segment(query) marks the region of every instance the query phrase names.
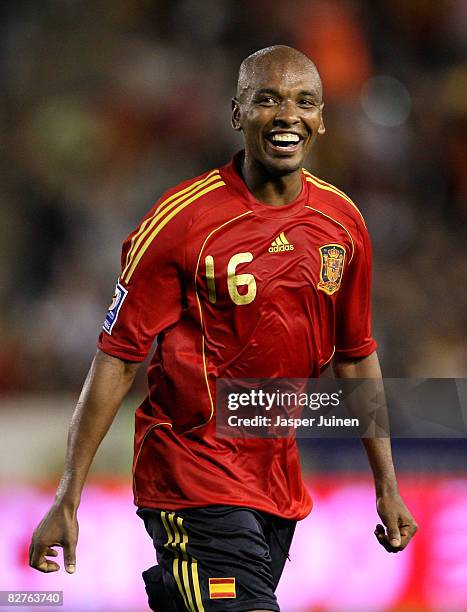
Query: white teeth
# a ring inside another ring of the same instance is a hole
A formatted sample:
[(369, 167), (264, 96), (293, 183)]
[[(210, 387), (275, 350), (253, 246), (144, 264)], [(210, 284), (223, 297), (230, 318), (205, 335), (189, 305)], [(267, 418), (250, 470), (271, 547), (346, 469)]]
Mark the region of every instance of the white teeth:
[(298, 143), (300, 139), (298, 135), (289, 133), (278, 133), (272, 135), (271, 140), (277, 142), (289, 142)]

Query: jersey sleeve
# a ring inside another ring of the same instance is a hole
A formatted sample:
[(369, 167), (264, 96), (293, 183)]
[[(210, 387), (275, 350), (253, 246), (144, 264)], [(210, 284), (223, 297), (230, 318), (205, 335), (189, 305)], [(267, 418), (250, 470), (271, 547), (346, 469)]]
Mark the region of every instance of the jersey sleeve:
[(336, 337), (335, 342), (336, 346), (335, 353), (344, 357), (355, 358), (368, 356), (378, 347), (372, 336), (371, 325), (371, 285), (372, 263), (371, 243), (366, 228), (363, 224), (358, 232), (353, 258), (344, 274), (343, 280), (336, 304)]
[(122, 248), (121, 271), (98, 341), (98, 347), (106, 353), (125, 360), (138, 362), (145, 359), (156, 336), (177, 322), (180, 317), (182, 309), (182, 285), (184, 258), (184, 246), (183, 229), (177, 224), (172, 224), (157, 233), (157, 214), (148, 215), (141, 224), (125, 241)]

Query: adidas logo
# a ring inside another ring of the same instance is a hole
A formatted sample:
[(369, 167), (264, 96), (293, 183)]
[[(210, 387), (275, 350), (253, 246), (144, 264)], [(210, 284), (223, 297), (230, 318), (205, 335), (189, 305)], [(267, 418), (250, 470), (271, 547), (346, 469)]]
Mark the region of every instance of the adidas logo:
[(294, 245), (290, 244), (285, 235), (283, 231), (277, 237), (271, 244), (268, 250), (271, 253), (286, 251), (290, 251), (294, 250)]

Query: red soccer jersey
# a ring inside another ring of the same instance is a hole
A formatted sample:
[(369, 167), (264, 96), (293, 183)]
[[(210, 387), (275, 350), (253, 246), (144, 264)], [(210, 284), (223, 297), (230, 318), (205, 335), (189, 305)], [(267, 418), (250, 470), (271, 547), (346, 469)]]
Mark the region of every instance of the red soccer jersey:
[(99, 340), (99, 348), (108, 354), (130, 361), (144, 360), (156, 335), (159, 341), (148, 371), (149, 394), (136, 413), (135, 454), (133, 463), (135, 504), (169, 510), (217, 504), (246, 506), (292, 519), (303, 519), (311, 510), (311, 501), (302, 482), (297, 448), (294, 439), (217, 439), (215, 433), (215, 387), (217, 378), (299, 378), (316, 377), (335, 352), (352, 357), (368, 356), (377, 347), (371, 336), (370, 313), (371, 250), (366, 228), (360, 212), (345, 194), (304, 170), (302, 176), (302, 191), (295, 201), (285, 206), (271, 206), (255, 200), (238, 172), (239, 156), (228, 164), (167, 191), (123, 244), (121, 276)]

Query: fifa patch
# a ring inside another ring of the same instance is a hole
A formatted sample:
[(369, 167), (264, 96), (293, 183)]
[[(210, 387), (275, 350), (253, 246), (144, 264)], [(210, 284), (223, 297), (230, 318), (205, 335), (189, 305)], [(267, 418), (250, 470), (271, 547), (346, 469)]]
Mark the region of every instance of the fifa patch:
[(320, 281), (316, 287), (324, 292), (330, 296), (340, 288), (344, 267), (345, 256), (346, 254), (344, 247), (338, 244), (327, 244), (319, 248), (321, 259)]
[(209, 599), (219, 599), (236, 598), (236, 590), (235, 577), (230, 578), (209, 578)]
[(120, 309), (128, 293), (128, 291), (119, 283), (117, 283), (113, 297), (104, 321), (103, 328), (104, 331), (111, 335), (112, 329), (117, 320)]

